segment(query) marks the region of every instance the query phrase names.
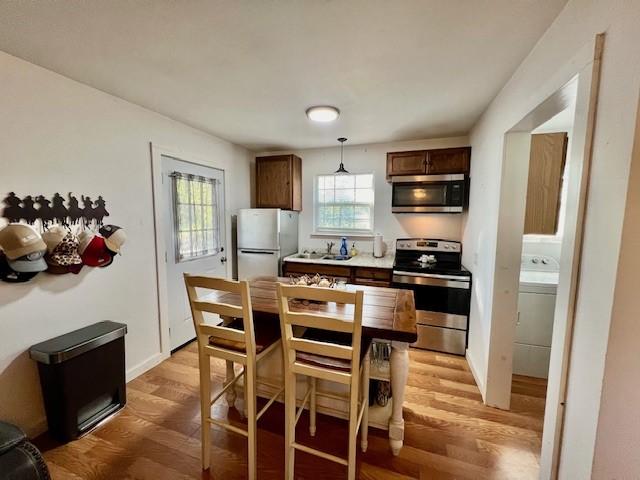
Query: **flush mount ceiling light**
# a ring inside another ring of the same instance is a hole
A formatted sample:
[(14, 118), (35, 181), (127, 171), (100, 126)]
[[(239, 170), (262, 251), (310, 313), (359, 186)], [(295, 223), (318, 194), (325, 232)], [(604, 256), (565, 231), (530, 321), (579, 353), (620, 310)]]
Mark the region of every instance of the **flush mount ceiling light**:
[(343, 159), (343, 152), (344, 142), (348, 139), (344, 137), (341, 137), (337, 139), (340, 143), (341, 144), (340, 149), (340, 164), (338, 169), (333, 173), (338, 174), (345, 174), (350, 173), (344, 168)]
[(309, 119), (316, 122), (331, 122), (337, 119), (340, 113), (338, 109), (332, 106), (312, 106), (306, 110), (306, 114)]

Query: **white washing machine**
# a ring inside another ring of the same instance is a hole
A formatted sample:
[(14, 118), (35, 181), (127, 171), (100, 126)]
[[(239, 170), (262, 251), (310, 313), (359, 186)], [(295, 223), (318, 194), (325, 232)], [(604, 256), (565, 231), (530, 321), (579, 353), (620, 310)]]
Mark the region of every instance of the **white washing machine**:
[(541, 378), (547, 378), (548, 374), (557, 286), (559, 274), (559, 262), (552, 257), (540, 255), (523, 255), (521, 268), (518, 304), (518, 316), (516, 324), (516, 335), (514, 347), (513, 366), (513, 373)]

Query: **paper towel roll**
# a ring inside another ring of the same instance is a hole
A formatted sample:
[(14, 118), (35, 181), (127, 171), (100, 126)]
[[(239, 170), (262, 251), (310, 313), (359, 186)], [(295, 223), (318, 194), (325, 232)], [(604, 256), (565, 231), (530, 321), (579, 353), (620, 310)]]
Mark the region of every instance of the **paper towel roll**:
[(384, 245), (383, 238), (381, 234), (376, 234), (374, 238), (373, 255), (374, 257), (379, 258), (384, 256)]

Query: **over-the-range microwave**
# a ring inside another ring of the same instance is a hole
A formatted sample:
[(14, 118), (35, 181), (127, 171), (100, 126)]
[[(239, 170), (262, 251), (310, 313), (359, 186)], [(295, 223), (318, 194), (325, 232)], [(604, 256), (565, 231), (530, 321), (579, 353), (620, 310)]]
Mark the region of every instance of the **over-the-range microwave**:
[(392, 177), (392, 213), (458, 213), (462, 212), (467, 202), (468, 177), (463, 174), (453, 174), (451, 175), (435, 175), (401, 176)]

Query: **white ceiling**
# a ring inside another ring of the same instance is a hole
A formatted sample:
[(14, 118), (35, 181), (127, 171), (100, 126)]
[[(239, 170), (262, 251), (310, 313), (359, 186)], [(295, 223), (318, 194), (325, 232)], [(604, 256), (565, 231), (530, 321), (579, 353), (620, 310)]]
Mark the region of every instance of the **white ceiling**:
[[(254, 150), (277, 150), (337, 145), (336, 137), (347, 136), (350, 144), (442, 137), (466, 133), (563, 7), (567, 0), (188, 0), (103, 0), (27, 1), (0, 1), (0, 49), (39, 65)], [(337, 122), (327, 125), (309, 123), (304, 110), (312, 104), (332, 104), (343, 112)]]

